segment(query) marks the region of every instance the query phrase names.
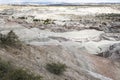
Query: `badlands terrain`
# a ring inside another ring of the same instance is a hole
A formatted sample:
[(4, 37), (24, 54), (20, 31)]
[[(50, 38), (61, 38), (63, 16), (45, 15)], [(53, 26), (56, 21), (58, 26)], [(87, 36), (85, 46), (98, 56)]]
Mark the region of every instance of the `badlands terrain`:
[[(76, 6), (33, 6), (25, 5), (27, 6), (9, 5), (0, 5), (0, 33), (4, 35), (5, 35), (12, 30), (19, 38), (23, 45), (24, 44), (21, 49), (14, 47), (6, 46), (8, 47), (0, 47), (0, 56), (3, 60), (10, 61), (10, 63), (18, 67), (32, 71), (35, 74), (42, 76), (42, 80), (120, 80), (120, 5), (118, 4), (113, 4), (109, 5), (94, 5), (88, 6), (90, 5)], [(61, 75), (56, 75), (49, 72), (45, 67), (47, 63), (61, 63), (66, 65), (67, 67), (65, 72)]]

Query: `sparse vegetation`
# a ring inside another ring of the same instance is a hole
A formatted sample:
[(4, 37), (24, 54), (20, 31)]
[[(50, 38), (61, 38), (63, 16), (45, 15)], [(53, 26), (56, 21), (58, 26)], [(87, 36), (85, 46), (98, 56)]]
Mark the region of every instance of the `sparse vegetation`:
[(12, 16), (13, 19), (16, 17)]
[(108, 14), (101, 14), (96, 16), (97, 18), (109, 20), (116, 21), (120, 21), (120, 14), (112, 13)]
[(53, 21), (49, 19), (43, 20), (37, 19), (33, 19), (34, 22), (40, 22), (46, 25), (49, 24), (53, 24), (54, 22)]
[(18, 17), (18, 19), (27, 19), (27, 17), (21, 16), (23, 17)]
[(41, 76), (37, 76), (31, 73), (29, 73), (25, 70), (21, 69), (16, 69), (12, 66), (11, 65), (10, 63), (0, 60), (0, 80), (41, 80), (42, 77)]
[(33, 19), (34, 22), (39, 22), (41, 20), (39, 19)]
[(45, 21), (44, 19), (44, 24), (47, 24), (45, 25), (52, 23), (50, 19), (46, 19)]
[(20, 47), (22, 44), (20, 40), (19, 40), (17, 35), (11, 30), (7, 35), (4, 35), (0, 34), (0, 44), (4, 46), (8, 45), (9, 46), (16, 47)]
[(98, 17), (120, 17), (120, 14), (110, 13), (112, 14), (108, 13), (110, 14), (102, 14), (95, 16)]
[(49, 63), (46, 65), (46, 69), (50, 72), (56, 75), (60, 75), (63, 74), (64, 70), (65, 72), (67, 67), (65, 64), (59, 63)]

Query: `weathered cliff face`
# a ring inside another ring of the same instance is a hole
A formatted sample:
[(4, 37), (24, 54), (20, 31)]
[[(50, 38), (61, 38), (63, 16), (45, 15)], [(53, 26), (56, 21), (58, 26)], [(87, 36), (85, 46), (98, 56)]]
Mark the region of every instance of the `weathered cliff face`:
[[(54, 23), (47, 24), (47, 25), (42, 23), (42, 21), (38, 22), (34, 22), (32, 21), (36, 15), (38, 15), (39, 11), (46, 12), (45, 8), (41, 8), (40, 6), (40, 10), (38, 8), (34, 7), (29, 7), (16, 9), (17, 7), (13, 9), (0, 11), (8, 14), (0, 14), (1, 19), (0, 20), (0, 33), (3, 34), (7, 34), (12, 29), (15, 33), (23, 43), (24, 44), (21, 49), (14, 48), (12, 47), (0, 48), (0, 57), (5, 60), (9, 60), (10, 62), (16, 66), (31, 70), (33, 72), (42, 76), (44, 80), (120, 80), (120, 62), (119, 64), (120, 56), (119, 57), (120, 53), (119, 29), (119, 22), (113, 22), (110, 20), (100, 20), (95, 18), (95, 16), (91, 15), (92, 17), (89, 15), (85, 17), (86, 16), (79, 16), (83, 20), (63, 20), (56, 15), (52, 16), (53, 18), (57, 16), (59, 20), (55, 20)], [(45, 67), (47, 63), (51, 63), (52, 62), (60, 62), (66, 64), (67, 68), (63, 75), (59, 76), (54, 75), (47, 71)], [(106, 7), (107, 11), (109, 9), (114, 11), (114, 13), (119, 13), (119, 11), (112, 8)], [(68, 18), (73, 16), (63, 13), (67, 15), (67, 16), (61, 14), (63, 19), (64, 18)], [(56, 8), (51, 7), (47, 12), (51, 12), (50, 13), (54, 12), (54, 9), (56, 10)], [(30, 15), (26, 17), (28, 18), (22, 19), (18, 19), (18, 15), (21, 18), (25, 17), (29, 14)], [(34, 15), (30, 14), (32, 10), (36, 13)], [(60, 11), (64, 8), (60, 8), (58, 9), (61, 13), (65, 11)], [(98, 11), (102, 9), (99, 9), (98, 7), (94, 9)], [(41, 15), (40, 19), (45, 16), (46, 15)], [(75, 18), (79, 19), (78, 16), (73, 18)], [(90, 9), (88, 8), (84, 8), (88, 10)], [(80, 12), (81, 7), (78, 11)], [(70, 10), (74, 12), (76, 11), (72, 10)], [(52, 17), (47, 15), (47, 17)], [(106, 21), (106, 23), (102, 22)]]

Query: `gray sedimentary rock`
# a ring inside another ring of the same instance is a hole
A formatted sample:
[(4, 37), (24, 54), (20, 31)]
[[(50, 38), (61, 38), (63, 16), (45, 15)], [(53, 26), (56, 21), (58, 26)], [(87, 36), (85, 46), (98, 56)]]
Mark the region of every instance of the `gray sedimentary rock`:
[(120, 58), (120, 43), (118, 44), (114, 44), (109, 47), (108, 50), (107, 50), (104, 52), (98, 54), (98, 56), (99, 56), (112, 59), (113, 60), (119, 60)]

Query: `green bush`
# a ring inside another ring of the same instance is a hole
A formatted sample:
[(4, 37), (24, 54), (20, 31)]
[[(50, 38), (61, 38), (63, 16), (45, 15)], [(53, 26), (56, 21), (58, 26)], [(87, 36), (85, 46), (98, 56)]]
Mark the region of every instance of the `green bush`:
[(23, 17), (18, 17), (18, 19), (28, 19), (26, 17), (22, 16)]
[(6, 76), (6, 75), (11, 69), (10, 70), (11, 67), (8, 62), (5, 62), (0, 60), (0, 80)]
[(46, 69), (50, 72), (54, 74), (59, 75), (63, 74), (64, 71), (66, 71), (66, 67), (67, 68), (65, 64), (59, 63), (49, 63), (46, 65)]
[(11, 30), (7, 35), (2, 35), (1, 33), (0, 38), (0, 44), (5, 45), (3, 46), (7, 45), (9, 46), (20, 47), (22, 45), (20, 40), (19, 40), (17, 35)]
[(0, 60), (0, 80), (41, 80), (42, 77), (41, 76), (37, 76), (31, 73), (29, 73), (25, 70), (21, 69), (16, 69), (12, 66), (11, 65), (10, 63)]
[(20, 69), (16, 69), (18, 70), (14, 70), (10, 75), (9, 78), (12, 80), (41, 80), (41, 76), (36, 76), (33, 74), (31, 74), (27, 73), (27, 71)]
[(39, 22), (41, 20), (39, 19), (33, 19), (34, 22)]
[(45, 21), (44, 19), (44, 24), (50, 24), (51, 22), (51, 20), (50, 19), (46, 19)]

